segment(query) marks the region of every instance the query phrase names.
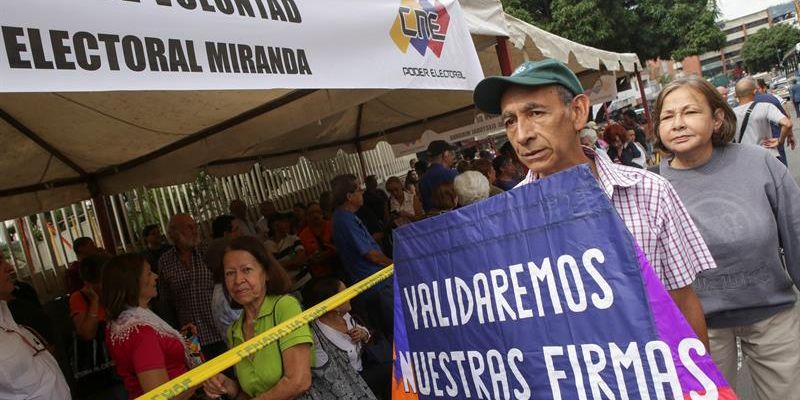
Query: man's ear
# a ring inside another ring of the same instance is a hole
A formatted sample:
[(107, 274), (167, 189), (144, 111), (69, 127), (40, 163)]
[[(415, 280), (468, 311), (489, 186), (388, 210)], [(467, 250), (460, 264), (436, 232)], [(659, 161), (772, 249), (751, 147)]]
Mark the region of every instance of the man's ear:
[(573, 120), (573, 126), (576, 131), (580, 131), (585, 125), (589, 114), (590, 106), (590, 102), (588, 97), (584, 94), (580, 94), (574, 97), (570, 105), (571, 112)]

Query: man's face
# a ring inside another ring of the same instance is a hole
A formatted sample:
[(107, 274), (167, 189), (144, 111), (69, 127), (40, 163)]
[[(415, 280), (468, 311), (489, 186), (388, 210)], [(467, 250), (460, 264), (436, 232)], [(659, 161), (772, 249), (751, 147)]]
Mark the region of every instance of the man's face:
[(455, 161), (455, 156), (454, 152), (450, 150), (446, 150), (442, 155), (442, 161), (445, 167), (450, 168), (452, 167)]
[(503, 121), (508, 138), (522, 163), (536, 173), (547, 175), (560, 171), (573, 165), (568, 159), (579, 147), (578, 131), (584, 122), (577, 123), (576, 120), (586, 115), (577, 115), (575, 107), (565, 105), (561, 99), (555, 86), (532, 87), (512, 86), (501, 97), (501, 108)]
[(358, 184), (356, 191), (348, 194), (348, 201), (353, 207), (360, 208), (363, 204), (363, 197), (364, 189), (362, 185)]
[(197, 245), (198, 238), (197, 229), (197, 225), (193, 218), (187, 215), (179, 215), (174, 217), (170, 229), (170, 235), (175, 245), (182, 248), (192, 248)]

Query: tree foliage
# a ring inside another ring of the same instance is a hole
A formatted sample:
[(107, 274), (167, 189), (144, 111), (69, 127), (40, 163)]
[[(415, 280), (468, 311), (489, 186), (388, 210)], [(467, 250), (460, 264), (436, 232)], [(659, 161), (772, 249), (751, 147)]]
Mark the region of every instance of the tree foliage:
[(689, 55), (696, 55), (720, 49), (725, 44), (725, 36), (716, 22), (717, 10), (714, 0), (502, 0), (505, 9), (509, 14), (556, 34), (586, 45), (617, 52), (635, 52), (641, 59), (670, 58), (681, 59)]
[(784, 53), (790, 50), (796, 44), (800, 41), (800, 30), (788, 25), (776, 25), (772, 27), (760, 30), (754, 34), (750, 35), (745, 42), (741, 52), (742, 58), (749, 71), (754, 72), (767, 71), (772, 66), (777, 64), (782, 60)]

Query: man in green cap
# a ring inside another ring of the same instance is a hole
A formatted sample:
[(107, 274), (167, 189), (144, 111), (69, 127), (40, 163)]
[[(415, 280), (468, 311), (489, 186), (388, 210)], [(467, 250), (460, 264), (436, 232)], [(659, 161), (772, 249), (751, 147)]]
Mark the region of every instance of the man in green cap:
[(589, 115), (590, 103), (578, 79), (567, 66), (556, 60), (546, 59), (541, 61), (525, 62), (508, 77), (489, 77), (479, 83), (474, 92), (474, 101), (477, 107), (487, 113), (501, 114), (508, 138), (519, 158), (530, 169), (521, 186), (580, 164), (588, 165), (644, 253), (657, 275), (700, 339), (708, 346), (707, 331), (702, 307), (691, 286), (697, 274), (716, 265), (699, 232), (671, 185), (664, 179), (648, 171), (615, 164), (603, 153), (580, 145), (579, 132), (585, 125)]

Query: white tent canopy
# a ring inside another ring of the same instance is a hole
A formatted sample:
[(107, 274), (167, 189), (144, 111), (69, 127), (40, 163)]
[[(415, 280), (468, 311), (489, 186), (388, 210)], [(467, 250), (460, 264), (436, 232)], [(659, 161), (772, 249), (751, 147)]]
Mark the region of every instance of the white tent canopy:
[[(340, 149), (351, 152), (373, 148), (378, 142), (401, 143), (420, 137), (425, 130), (442, 132), (472, 123), (476, 115), (470, 91), (405, 89), (399, 90), (375, 89), (274, 89), (270, 90), (204, 91), (162, 91), (14, 93), (0, 94), (0, 139), (4, 144), (0, 161), (0, 217), (9, 218), (58, 207), (91, 197), (92, 193), (114, 194), (139, 186), (157, 186), (192, 181), (201, 170), (221, 175), (246, 172), (256, 161), (269, 168), (294, 164), (300, 155), (315, 160), (331, 157)], [(460, 0), (484, 74), (499, 75), (500, 67), (495, 50), (496, 36), (507, 36), (514, 47), (511, 52), (513, 63), (548, 56), (567, 62), (587, 85), (599, 70), (632, 72), (638, 61), (634, 55), (609, 53), (570, 42), (505, 15), (498, 0)], [(89, 190), (95, 184), (98, 191)]]

